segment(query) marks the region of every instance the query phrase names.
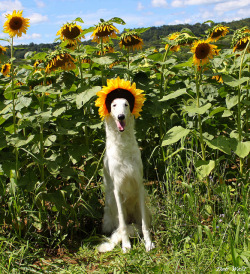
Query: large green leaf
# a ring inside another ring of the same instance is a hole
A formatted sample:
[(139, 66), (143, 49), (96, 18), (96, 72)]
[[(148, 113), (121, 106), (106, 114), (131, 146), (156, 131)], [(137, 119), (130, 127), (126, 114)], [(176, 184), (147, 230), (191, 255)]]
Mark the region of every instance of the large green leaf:
[(233, 150), (239, 157), (244, 158), (248, 156), (250, 152), (250, 141), (243, 142), (237, 141), (235, 146), (232, 148)]
[(101, 57), (97, 58), (98, 57), (92, 58), (92, 61), (100, 65), (108, 65), (112, 64), (115, 60), (109, 56), (105, 56)]
[(236, 96), (232, 96), (228, 95), (226, 97), (226, 104), (228, 109), (230, 109), (235, 106), (238, 102), (238, 96), (234, 95)]
[(229, 75), (223, 75), (222, 78), (224, 83), (232, 87), (236, 87), (248, 81), (249, 79), (249, 77), (243, 77), (240, 79), (236, 79), (233, 77)]
[(113, 23), (122, 24), (120, 25), (125, 25), (126, 24), (125, 21), (118, 17), (114, 17), (109, 20), (108, 21), (108, 22)]
[(215, 161), (211, 160), (208, 161), (200, 160), (195, 163), (195, 166), (197, 173), (199, 179), (202, 179), (208, 176), (214, 168), (215, 166)]
[(188, 129), (186, 129), (180, 126), (176, 126), (176, 127), (171, 128), (166, 134), (164, 137), (162, 144), (162, 146), (170, 145), (177, 142), (178, 141), (182, 138), (189, 134), (190, 130)]
[(193, 114), (198, 114), (202, 115), (203, 114), (210, 109), (212, 105), (210, 104), (212, 103), (208, 103), (202, 106), (203, 107), (191, 106), (187, 106), (185, 107), (185, 111), (192, 115)]
[(101, 90), (101, 87), (100, 86), (96, 86), (92, 88), (84, 91), (77, 95), (76, 98), (76, 104), (78, 109), (79, 109), (84, 105), (91, 99), (95, 96), (96, 96), (96, 93)]
[(211, 148), (213, 149), (217, 149), (225, 153), (230, 155), (231, 153), (232, 146), (235, 139), (228, 138), (224, 136), (220, 136), (212, 140), (209, 140), (205, 139), (206, 144)]
[(184, 94), (187, 94), (185, 87), (184, 89), (181, 89), (169, 94), (165, 96), (163, 96), (163, 98), (158, 101), (162, 102), (166, 101), (172, 99), (173, 99), (180, 96)]

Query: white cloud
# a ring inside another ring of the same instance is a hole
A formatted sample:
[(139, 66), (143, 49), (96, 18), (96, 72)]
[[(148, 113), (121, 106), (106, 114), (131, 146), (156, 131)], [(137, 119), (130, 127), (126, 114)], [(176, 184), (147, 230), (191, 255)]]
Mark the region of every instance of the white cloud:
[(38, 13), (35, 13), (31, 14), (28, 18), (30, 19), (30, 23), (33, 24), (37, 24), (43, 22), (48, 21), (48, 19), (47, 15), (42, 15)]
[(144, 7), (141, 2), (138, 2), (137, 5), (137, 10), (140, 11), (144, 9)]
[(226, 3), (220, 3), (216, 5), (214, 9), (215, 11), (223, 13), (227, 11), (234, 10), (245, 7), (250, 6), (250, 1), (248, 0), (235, 0), (231, 1), (227, 1)]
[(6, 12), (8, 13), (13, 11), (14, 10), (22, 10), (23, 8), (22, 3), (18, 0), (14, 0), (16, 1), (1, 1), (0, 4), (0, 11), (2, 12)]
[(152, 2), (151, 2), (153, 7), (167, 7), (168, 4), (167, 4), (166, 0), (152, 0)]
[(37, 0), (35, 1), (36, 3), (38, 8), (42, 8), (45, 7), (45, 3), (42, 1)]
[[(222, 3), (226, 1), (227, 0), (173, 0), (171, 4), (174, 7), (182, 7), (190, 5), (208, 5), (218, 3)], [(248, 1), (250, 0), (245, 0)]]

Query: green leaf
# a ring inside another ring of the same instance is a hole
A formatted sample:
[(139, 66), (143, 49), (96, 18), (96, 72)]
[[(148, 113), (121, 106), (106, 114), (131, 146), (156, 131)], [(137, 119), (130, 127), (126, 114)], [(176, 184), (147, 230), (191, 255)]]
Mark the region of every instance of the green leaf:
[(68, 153), (73, 164), (75, 164), (80, 161), (83, 156), (87, 154), (88, 150), (88, 147), (86, 146), (74, 146), (68, 149)]
[(184, 89), (181, 89), (169, 94), (165, 96), (163, 96), (163, 98), (158, 101), (162, 102), (166, 101), (172, 99), (173, 99), (180, 96), (184, 94), (187, 94), (185, 87)]
[(180, 126), (176, 126), (176, 127), (171, 128), (166, 134), (164, 137), (162, 144), (162, 146), (170, 145), (171, 144), (175, 143), (181, 139), (182, 138), (189, 134), (190, 130), (188, 129), (186, 129)]
[(190, 106), (186, 106), (184, 110), (187, 112), (192, 115), (193, 114), (198, 114), (202, 115), (203, 114), (210, 109), (212, 105), (210, 104), (212, 103), (206, 103), (208, 104), (201, 106), (203, 107)]
[(240, 79), (236, 79), (233, 77), (229, 75), (222, 75), (223, 82), (228, 85), (232, 87), (236, 87), (240, 85), (249, 80), (249, 77), (243, 77)]
[(54, 145), (52, 144), (56, 141), (57, 137), (56, 135), (51, 135), (47, 137), (44, 142), (44, 146), (50, 147), (48, 146)]
[(238, 96), (234, 95), (236, 96), (230, 96), (229, 93), (226, 97), (226, 104), (228, 109), (230, 109), (235, 106), (238, 102)]
[(63, 107), (62, 107), (53, 112), (53, 116), (56, 117), (60, 116), (61, 114), (65, 112), (67, 108), (65, 106)]
[(76, 96), (76, 104), (78, 109), (79, 109), (84, 105), (91, 99), (95, 96), (96, 96), (96, 93), (101, 90), (101, 87), (100, 86), (96, 86), (92, 88), (84, 91), (84, 92), (81, 93)]
[(20, 147), (26, 145), (32, 141), (34, 139), (35, 135), (29, 135), (27, 139), (23, 137), (19, 136), (16, 136), (14, 135), (9, 137), (8, 136), (7, 140), (10, 144), (16, 147)]
[(81, 19), (83, 18), (78, 17), (73, 21), (83, 23), (85, 22)]
[(108, 56), (105, 56), (97, 58), (92, 58), (92, 61), (100, 65), (108, 65), (112, 64), (115, 60), (112, 58)]
[(134, 29), (132, 30), (139, 34), (143, 33), (151, 28), (152, 27), (146, 27), (148, 28), (142, 28)]
[(239, 157), (244, 158), (248, 156), (250, 152), (250, 141), (242, 142), (239, 141), (235, 139), (237, 141), (235, 146), (232, 148), (233, 150)]
[(215, 161), (213, 160), (206, 161), (202, 160), (200, 160), (195, 163), (195, 166), (197, 173), (199, 179), (203, 179), (203, 178), (208, 176), (214, 168), (215, 166)]
[(217, 107), (216, 109), (212, 110), (209, 114), (210, 117), (214, 116), (216, 114), (221, 112), (225, 110), (227, 110), (227, 108), (223, 107)]
[(47, 193), (43, 194), (43, 199), (52, 203), (56, 206), (56, 207), (59, 212), (62, 208), (63, 207), (68, 207), (68, 206), (65, 199), (64, 192), (65, 191), (59, 190), (52, 193)]
[(108, 22), (115, 23), (123, 25), (127, 24), (125, 22), (125, 20), (124, 22), (121, 18), (117, 17), (113, 17), (112, 19), (108, 20)]
[(19, 97), (17, 101), (17, 103), (15, 108), (16, 110), (20, 110), (25, 107), (27, 107), (31, 104), (32, 100), (30, 97), (21, 96), (23, 97)]
[(224, 136), (220, 136), (212, 140), (209, 140), (205, 139), (206, 144), (211, 148), (213, 149), (217, 149), (229, 155), (231, 154), (231, 150), (233, 143), (235, 139), (228, 138)]

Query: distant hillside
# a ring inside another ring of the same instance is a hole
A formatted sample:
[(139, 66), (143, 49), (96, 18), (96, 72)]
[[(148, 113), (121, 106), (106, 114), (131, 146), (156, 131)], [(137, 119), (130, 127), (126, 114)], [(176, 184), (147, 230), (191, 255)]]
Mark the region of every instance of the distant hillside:
[[(198, 37), (202, 36), (209, 27), (209, 24), (203, 24), (197, 23), (193, 25), (187, 24), (169, 25), (165, 25), (158, 27), (152, 27), (141, 35), (143, 39), (144, 43), (144, 49), (152, 46), (157, 48), (162, 46), (160, 39), (162, 37), (166, 37), (171, 33), (180, 31), (184, 28), (188, 28)], [(15, 57), (18, 59), (22, 59), (25, 53), (29, 51), (34, 51), (38, 52), (45, 51), (51, 49), (53, 50), (58, 43), (43, 44), (37, 44), (31, 43), (28, 45), (23, 45), (15, 46)], [(221, 22), (221, 24), (228, 26), (231, 30), (231, 34), (235, 30), (240, 28), (246, 26), (250, 27), (250, 18), (242, 19), (243, 20), (228, 22), (230, 23)], [(92, 40), (88, 40), (83, 42), (84, 45), (89, 44), (94, 45), (96, 44), (90, 41)], [(114, 40), (115, 46), (117, 46), (118, 42)], [(229, 39), (226, 43), (230, 43)], [(10, 55), (10, 51), (6, 53)]]

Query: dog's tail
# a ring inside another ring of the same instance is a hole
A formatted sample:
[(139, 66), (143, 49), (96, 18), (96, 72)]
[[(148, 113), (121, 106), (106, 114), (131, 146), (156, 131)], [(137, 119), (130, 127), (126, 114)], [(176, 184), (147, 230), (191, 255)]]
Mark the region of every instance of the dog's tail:
[[(121, 233), (119, 229), (116, 229), (112, 234), (110, 238), (107, 239), (109, 240), (105, 242), (98, 246), (97, 248), (99, 252), (107, 252), (113, 250), (115, 246), (119, 244), (122, 240), (122, 238)], [(135, 224), (132, 224), (127, 226), (127, 229), (129, 237), (134, 237), (142, 233), (141, 228), (141, 227)]]

